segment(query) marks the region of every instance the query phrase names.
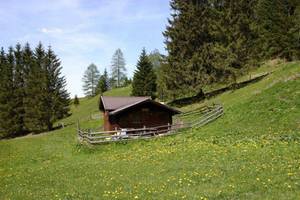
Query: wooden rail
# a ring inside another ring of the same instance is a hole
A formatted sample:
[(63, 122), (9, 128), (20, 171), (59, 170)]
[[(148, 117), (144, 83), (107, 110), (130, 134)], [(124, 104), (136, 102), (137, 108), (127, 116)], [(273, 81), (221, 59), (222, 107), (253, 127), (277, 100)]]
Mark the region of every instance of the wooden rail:
[(80, 141), (85, 141), (91, 144), (108, 143), (110, 142), (125, 141), (140, 139), (148, 139), (158, 137), (171, 135), (176, 134), (179, 130), (187, 128), (198, 127), (204, 126), (206, 124), (214, 120), (223, 115), (224, 111), (222, 105), (215, 105), (211, 107), (202, 107), (199, 109), (187, 112), (180, 115), (179, 114), (179, 118), (183, 118), (200, 113), (203, 114), (200, 118), (194, 120), (194, 121), (187, 123), (179, 122), (172, 125), (170, 124), (161, 126), (153, 127), (146, 127), (135, 129), (120, 129), (112, 131), (107, 131), (93, 132), (89, 130), (87, 131), (81, 130), (78, 123), (77, 133), (78, 131), (78, 137)]

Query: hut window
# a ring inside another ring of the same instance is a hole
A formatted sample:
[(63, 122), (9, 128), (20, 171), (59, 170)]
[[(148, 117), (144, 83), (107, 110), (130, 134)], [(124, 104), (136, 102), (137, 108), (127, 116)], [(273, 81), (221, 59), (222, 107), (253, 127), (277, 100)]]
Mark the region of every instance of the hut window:
[(142, 108), (142, 111), (145, 112), (149, 112), (149, 108)]

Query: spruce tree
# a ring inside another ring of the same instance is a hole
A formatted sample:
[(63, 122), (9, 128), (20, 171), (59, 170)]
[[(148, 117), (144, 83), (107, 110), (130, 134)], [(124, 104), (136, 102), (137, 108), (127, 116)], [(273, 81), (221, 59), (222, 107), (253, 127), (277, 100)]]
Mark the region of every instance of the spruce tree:
[(5, 117), (3, 105), (5, 105), (6, 101), (5, 100), (5, 92), (3, 89), (5, 83), (4, 80), (6, 68), (7, 63), (6, 58), (6, 56), (3, 47), (2, 47), (0, 51), (0, 138), (1, 138), (7, 135), (4, 124), (5, 120)]
[(256, 7), (257, 23), (259, 27), (259, 31), (260, 39), (259, 43), (261, 46), (262, 51), (261, 51), (264, 58), (284, 58), (288, 60), (299, 59), (300, 57), (300, 27), (299, 23), (300, 17), (300, 0), (258, 0), (258, 3)]
[(0, 72), (1, 76), (0, 81), (0, 137), (7, 136), (16, 136), (27, 133), (28, 131), (39, 132), (46, 130), (52, 130), (54, 121), (68, 115), (69, 107), (69, 95), (65, 89), (66, 82), (64, 77), (61, 74), (61, 69), (60, 62), (50, 47), (46, 53), (41, 43), (36, 48), (33, 54), (28, 43), (22, 49), (20, 44), (17, 44), (14, 50), (11, 46), (7, 55), (5, 54), (3, 48), (0, 53)]
[(109, 88), (109, 78), (108, 73), (106, 68), (105, 67), (103, 75), (105, 80), (106, 88), (107, 91)]
[(148, 56), (149, 59), (153, 66), (153, 68), (155, 71), (160, 68), (162, 59), (162, 54), (160, 54), (159, 50), (155, 49), (156, 50), (151, 51)]
[(156, 69), (157, 81), (157, 93), (158, 97), (161, 101), (165, 101), (166, 100), (168, 96), (166, 84), (163, 70), (169, 67), (168, 66), (168, 65), (164, 58), (161, 60), (160, 67)]
[(170, 97), (173, 98), (184, 95), (190, 95), (196, 93), (202, 93), (203, 85), (213, 81), (216, 70), (212, 64), (211, 55), (211, 46), (212, 38), (209, 30), (211, 17), (210, 9), (211, 3), (207, 1), (196, 1), (188, 0), (190, 1), (172, 0), (170, 4), (172, 9), (171, 18), (167, 27), (167, 30), (164, 32), (166, 48), (168, 52), (167, 61), (168, 65), (164, 65), (162, 71), (166, 88)]
[(136, 70), (134, 73), (134, 75), (132, 83), (132, 95), (135, 96), (149, 96), (153, 99), (155, 98), (156, 86), (156, 76), (154, 72), (153, 67), (147, 56), (145, 49), (143, 49), (138, 61)]
[(108, 86), (109, 90), (113, 89), (114, 88), (116, 84), (116, 80), (114, 78), (110, 77), (109, 76), (108, 82)]
[(26, 127), (26, 131), (33, 131), (29, 128), (32, 127), (27, 124), (31, 124), (30, 113), (30, 112), (34, 112), (34, 109), (31, 109), (32, 106), (35, 106), (30, 103), (33, 98), (33, 97), (28, 95), (33, 94), (31, 90), (31, 85), (36, 86), (34, 85), (35, 77), (34, 79), (35, 73), (35, 65), (34, 61), (33, 52), (29, 44), (30, 43), (26, 43), (24, 47), (22, 52), (24, 73), (24, 78), (25, 82), (24, 87), (24, 93), (23, 102), (24, 110), (24, 114), (23, 118), (25, 127)]
[(101, 95), (106, 91), (108, 90), (108, 75), (106, 69), (104, 70), (104, 74), (100, 76), (97, 87), (97, 94), (101, 94)]
[(74, 100), (73, 104), (77, 107), (80, 103), (78, 98), (76, 94)]
[(98, 82), (97, 89), (97, 94), (98, 94), (102, 95), (106, 90), (107, 92), (107, 86), (106, 81), (104, 77), (104, 75), (101, 75)]
[(203, 94), (202, 89), (204, 86), (212, 83), (224, 81), (231, 77), (236, 80), (236, 74), (245, 72), (249, 66), (255, 65), (257, 61), (259, 61), (257, 45), (258, 36), (256, 18), (254, 11), (256, 1), (250, 1), (244, 0), (238, 1), (230, 0), (226, 1), (178, 0), (172, 0), (170, 5), (172, 10), (171, 18), (164, 34), (166, 39), (165, 43), (168, 54), (166, 61), (161, 70), (162, 74), (161, 79), (169, 97), (174, 98), (181, 96), (199, 94)]
[(0, 86), (0, 133), (1, 133), (0, 137), (15, 136), (17, 133), (18, 128), (17, 123), (18, 118), (17, 117), (15, 110), (16, 106), (14, 93), (15, 91), (14, 81), (15, 61), (13, 49), (12, 47), (9, 47), (9, 51), (7, 55), (6, 56), (3, 49), (1, 49), (0, 58), (1, 69)]
[(49, 113), (48, 109), (50, 109), (48, 103), (49, 99), (46, 99), (49, 97), (47, 93), (48, 92), (47, 87), (47, 79), (45, 71), (46, 61), (46, 53), (41, 43), (39, 43), (34, 52), (32, 59), (33, 59), (27, 77), (26, 86), (25, 91), (26, 95), (24, 99), (25, 109), (25, 122), (26, 126), (30, 131), (35, 132), (40, 132), (48, 129), (49, 124), (48, 121), (49, 117)]
[(123, 84), (124, 88), (125, 87), (131, 84), (132, 82), (132, 80), (130, 78), (126, 77), (125, 78)]
[(162, 65), (166, 64), (164, 63), (165, 57), (156, 49), (149, 53), (148, 57), (153, 66), (153, 68), (155, 72), (157, 79), (157, 93), (158, 97), (160, 100), (164, 100), (165, 98), (165, 90), (166, 90), (163, 78)]
[(15, 102), (16, 122), (16, 133), (19, 135), (24, 134), (26, 131), (24, 120), (25, 110), (23, 101), (25, 96), (25, 72), (23, 55), (23, 51), (20, 44), (17, 44), (14, 52), (15, 62), (14, 83), (15, 91), (14, 89)]
[(95, 96), (96, 94), (97, 85), (99, 80), (100, 75), (96, 65), (92, 63), (93, 64), (90, 64), (86, 70), (82, 79), (83, 83), (83, 90), (86, 96)]
[(224, 2), (213, 9), (212, 8), (213, 16), (210, 29), (213, 40), (211, 51), (211, 59), (214, 67), (216, 67), (222, 73), (216, 74), (217, 81), (225, 80), (230, 76), (235, 82), (237, 74), (241, 73), (247, 70), (249, 65), (251, 66), (255, 65), (259, 58), (256, 54), (256, 50), (258, 35), (255, 29), (254, 17), (255, 19), (254, 11), (255, 1), (240, 0), (240, 1), (229, 0)]
[(126, 70), (125, 65), (126, 65), (124, 57), (122, 52), (121, 49), (117, 49), (114, 54), (112, 58), (111, 65), (111, 77), (113, 81), (111, 82), (113, 83), (115, 87), (119, 87), (123, 85), (126, 75)]
[[(24, 75), (25, 83), (27, 79), (30, 71), (34, 63), (33, 54), (33, 53), (29, 44), (30, 43), (26, 43), (23, 49), (22, 53), (24, 69)], [(25, 85), (26, 87), (26, 84)]]
[(66, 81), (64, 76), (62, 76), (61, 72), (62, 68), (60, 60), (57, 57), (51, 48), (52, 47), (49, 47), (46, 54), (46, 66), (45, 71), (46, 69), (47, 87), (48, 93), (47, 102), (51, 110), (49, 108), (48, 113), (49, 111), (48, 124), (49, 124), (48, 129), (50, 130), (52, 129), (52, 125), (56, 120), (61, 119), (69, 115), (69, 107), (70, 101), (69, 94), (65, 88), (66, 86)]

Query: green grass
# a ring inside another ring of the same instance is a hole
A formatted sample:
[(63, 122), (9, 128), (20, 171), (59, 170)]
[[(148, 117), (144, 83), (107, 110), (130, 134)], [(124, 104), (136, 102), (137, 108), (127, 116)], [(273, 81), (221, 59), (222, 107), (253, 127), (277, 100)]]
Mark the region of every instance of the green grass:
[[(185, 106), (182, 110), (192, 110), (205, 104), (220, 103), (224, 104), (225, 114), (215, 122), (201, 128), (187, 130), (178, 135), (145, 141), (136, 141), (94, 146), (95, 147), (78, 144), (76, 136), (76, 126), (72, 125), (62, 129), (40, 135), (0, 141), (0, 199), (202, 199), (299, 199), (300, 193), (300, 62), (279, 65), (272, 74), (261, 81), (235, 91), (230, 91), (202, 103)], [(82, 124), (102, 125), (100, 120), (91, 120), (83, 118), (97, 112), (97, 98), (93, 99), (82, 99), (78, 108), (72, 108), (73, 114), (67, 120), (72, 121), (82, 116)]]
[[(271, 60), (262, 64), (259, 68), (252, 68), (245, 74), (238, 75), (236, 82), (239, 83), (250, 80), (257, 77), (270, 73), (274, 72), (279, 69), (281, 65), (284, 65), (285, 61), (277, 59), (273, 60)], [(225, 83), (216, 83), (209, 85), (205, 86), (203, 89), (205, 93), (209, 93), (209, 92), (223, 88), (233, 84), (233, 82), (231, 81), (229, 81)]]
[(128, 85), (130, 86), (119, 88), (115, 88), (117, 89), (110, 90), (104, 93), (104, 96), (130, 96), (131, 92), (131, 85)]
[[(99, 114), (102, 118), (102, 114), (99, 111), (99, 106), (100, 95), (98, 95), (94, 97), (89, 97), (81, 98), (79, 99), (80, 105), (78, 106), (73, 105), (75, 104), (71, 104), (71, 111), (72, 115), (69, 117), (58, 122), (59, 123), (63, 122), (65, 124), (72, 124), (79, 122), (82, 128), (96, 128), (102, 126), (102, 120), (97, 119), (93, 119), (99, 117)], [(111, 90), (108, 91), (103, 94), (105, 96), (130, 96), (131, 90), (131, 86), (126, 86), (128, 87), (124, 87)]]

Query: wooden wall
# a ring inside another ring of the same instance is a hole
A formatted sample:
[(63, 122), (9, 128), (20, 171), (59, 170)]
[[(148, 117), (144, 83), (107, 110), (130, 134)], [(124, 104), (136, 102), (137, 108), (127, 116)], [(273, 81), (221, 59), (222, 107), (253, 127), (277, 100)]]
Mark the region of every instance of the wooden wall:
[(162, 109), (161, 107), (154, 105), (150, 103), (148, 103), (135, 107), (134, 107), (123, 112), (116, 116), (111, 116), (109, 117), (107, 112), (104, 113), (104, 130), (106, 131), (111, 130), (115, 130), (116, 126), (119, 130), (119, 128), (142, 128), (143, 126), (150, 127), (160, 126), (165, 125), (172, 124), (172, 114), (166, 109)]

